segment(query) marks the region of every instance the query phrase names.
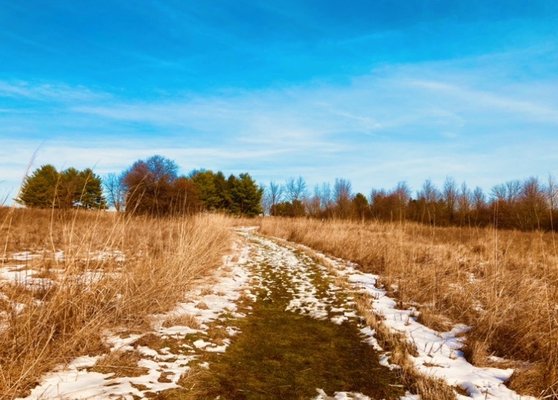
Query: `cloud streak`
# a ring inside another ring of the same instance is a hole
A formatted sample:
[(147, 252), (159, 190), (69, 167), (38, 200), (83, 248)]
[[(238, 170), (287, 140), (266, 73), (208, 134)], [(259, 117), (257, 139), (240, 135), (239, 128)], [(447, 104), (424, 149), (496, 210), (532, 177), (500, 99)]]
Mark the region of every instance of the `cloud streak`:
[[(543, 92), (534, 90), (530, 81), (499, 85), (493, 70), (480, 64), (476, 70), (464, 69), (461, 60), (453, 64), (445, 62), (386, 67), (343, 83), (320, 82), (261, 90), (230, 90), (217, 93), (146, 99), (123, 98), (113, 94), (60, 84), (0, 83), (0, 98), (39, 101), (47, 106), (46, 110), (15, 107), (23, 113), (9, 112), (15, 106), (8, 101), (1, 102), (0, 122), (3, 128), (0, 152), (2, 178), (5, 182), (0, 187), (16, 186), (33, 152), (43, 138), (41, 134), (47, 128), (53, 132), (39, 152), (35, 165), (50, 162), (60, 168), (96, 166), (98, 173), (118, 172), (137, 159), (157, 153), (175, 159), (186, 171), (201, 167), (222, 169), (227, 173), (250, 171), (261, 181), (283, 179), (291, 175), (305, 175), (311, 184), (341, 176), (351, 179), (356, 190), (368, 192), (371, 186), (388, 186), (405, 179), (417, 188), (426, 177), (441, 181), (448, 175), (487, 187), (500, 181), (527, 175), (547, 175), (558, 162), (558, 141), (555, 134), (558, 124), (558, 80), (548, 79), (537, 83), (548, 88)], [(547, 157), (540, 157), (541, 149), (545, 149)], [(31, 118), (22, 111), (33, 110)], [(516, 159), (523, 159), (524, 165), (518, 166)]]
[(461, 102), (464, 104), (469, 104), (473, 103), (482, 107), (488, 107), (488, 109), (493, 111), (497, 110), (513, 114), (519, 113), (527, 117), (532, 121), (549, 122), (558, 124), (558, 103), (554, 107), (550, 107), (544, 104), (540, 104), (537, 100), (526, 101), (480, 90), (468, 88), (442, 82), (417, 80), (409, 82), (410, 85), (428, 91), (434, 92)]
[(107, 93), (98, 92), (82, 86), (70, 86), (65, 84), (51, 83), (42, 83), (36, 84), (30, 82), (20, 81), (12, 82), (4, 81), (0, 81), (0, 97), (16, 99), (33, 100), (47, 102), (55, 102), (64, 103), (101, 101), (106, 100), (110, 97)]

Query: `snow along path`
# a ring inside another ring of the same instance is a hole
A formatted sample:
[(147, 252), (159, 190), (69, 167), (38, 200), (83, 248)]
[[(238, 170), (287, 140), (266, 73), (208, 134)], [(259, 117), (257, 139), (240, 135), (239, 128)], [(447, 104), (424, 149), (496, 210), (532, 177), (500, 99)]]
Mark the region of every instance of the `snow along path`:
[(405, 390), (398, 377), (397, 367), (389, 365), (374, 338), (374, 333), (357, 313), (355, 299), (335, 282), (335, 275), (330, 274), (327, 267), (299, 250), (253, 234), (251, 230), (245, 229), (240, 231), (252, 244), (251, 258), (247, 266), (253, 275), (253, 292), (256, 296), (252, 311), (239, 322), (241, 331), (223, 356), (209, 364), (210, 382), (201, 385), (201, 398), (242, 399), (292, 399), (296, 398), (319, 399), (406, 399), (417, 398), (405, 394)]
[[(235, 256), (226, 256), (222, 266), (215, 271), (214, 282), (209, 282), (188, 293), (188, 301), (178, 304), (174, 310), (164, 315), (153, 315), (153, 331), (140, 334), (107, 332), (106, 341), (112, 350), (109, 355), (79, 357), (67, 365), (61, 365), (54, 371), (44, 376), (40, 384), (31, 390), (31, 394), (23, 399), (30, 400), (57, 399), (61, 400), (88, 399), (132, 399), (152, 397), (158, 393), (180, 387), (179, 379), (191, 369), (191, 365), (201, 358), (206, 352), (221, 353), (225, 351), (231, 340), (238, 332), (233, 325), (235, 319), (241, 318), (245, 315), (237, 311), (237, 303), (242, 296), (251, 297), (248, 285), (250, 277), (249, 272), (245, 267), (248, 257), (249, 248), (244, 245), (240, 246), (236, 243)], [(117, 354), (123, 357), (130, 356), (132, 365), (111, 362), (103, 364), (103, 360)], [(213, 338), (208, 335), (210, 329), (217, 329), (225, 326), (226, 338)]]
[[(46, 375), (25, 399), (126, 399), (149, 398), (169, 393), (170, 399), (188, 395), (185, 386), (192, 387), (201, 382), (189, 383), (185, 377), (192, 369), (206, 369), (207, 373), (217, 376), (225, 358), (239, 348), (243, 356), (252, 357), (252, 352), (264, 349), (264, 358), (272, 368), (266, 372), (264, 364), (255, 363), (255, 368), (264, 372), (261, 383), (271, 377), (276, 382), (286, 377), (295, 380), (295, 393), (308, 393), (302, 398), (333, 399), (371, 399), (364, 392), (376, 398), (415, 398), (406, 396), (392, 369), (376, 351), (377, 347), (372, 331), (364, 326), (356, 313), (354, 299), (335, 284), (326, 267), (294, 249), (278, 245), (272, 241), (257, 237), (244, 229), (245, 243), (239, 250), (239, 259), (235, 262), (228, 256), (224, 266), (215, 272), (216, 282), (205, 285), (188, 294), (190, 300), (180, 304), (168, 315), (154, 316), (153, 331), (143, 333), (108, 333), (105, 340), (112, 350), (109, 355), (80, 357)], [(256, 398), (276, 399), (293, 398), (290, 385), (268, 386)], [(242, 365), (233, 365), (226, 378), (242, 385), (252, 377), (245, 380), (238, 377), (243, 373)], [(218, 394), (221, 399), (231, 398), (229, 388)], [(271, 330), (266, 332), (257, 331), (261, 326)], [(195, 398), (214, 398), (218, 396), (204, 396)]]
[(375, 313), (383, 318), (383, 324), (393, 331), (404, 335), (407, 340), (415, 346), (418, 356), (410, 356), (414, 366), (420, 373), (445, 380), (451, 386), (458, 387), (467, 392), (468, 396), (462, 395), (456, 392), (456, 398), (460, 400), (472, 399), (481, 400), (501, 399), (506, 400), (536, 400), (530, 396), (522, 396), (505, 386), (505, 382), (511, 377), (514, 369), (503, 369), (473, 366), (466, 360), (462, 351), (464, 335), (470, 328), (462, 324), (457, 324), (450, 332), (438, 332), (417, 322), (418, 312), (413, 309), (401, 310), (396, 308), (397, 301), (387, 296), (386, 291), (377, 284), (380, 277), (376, 275), (359, 271), (357, 264), (316, 252), (304, 245), (297, 245), (297, 247), (313, 253), (321, 259), (324, 264), (328, 264), (337, 276), (345, 279), (356, 293), (363, 293), (371, 297), (370, 307)]
[[(237, 398), (230, 393), (253, 393), (246, 398), (286, 399), (290, 398), (337, 399), (356, 399), (387, 398), (418, 399), (417, 395), (408, 394), (395, 379), (398, 367), (389, 363), (389, 353), (383, 351), (375, 337), (375, 333), (356, 312), (355, 297), (364, 294), (371, 296), (370, 309), (384, 318), (383, 323), (392, 330), (403, 334), (415, 345), (418, 355), (411, 359), (420, 372), (445, 379), (450, 385), (462, 387), (470, 396), (456, 395), (458, 399), (522, 399), (503, 384), (513, 371), (490, 368), (477, 368), (468, 363), (460, 350), (465, 326), (457, 326), (452, 331), (443, 333), (432, 330), (416, 322), (416, 310), (396, 310), (394, 300), (388, 297), (383, 289), (376, 287), (378, 276), (360, 272), (355, 264), (314, 252), (307, 248), (261, 237), (249, 229), (239, 229), (247, 244), (238, 249), (240, 256), (234, 263), (230, 256), (223, 267), (216, 271), (216, 282), (199, 288), (189, 295), (190, 300), (180, 304), (170, 314), (154, 317), (154, 328), (152, 332), (128, 335), (109, 334), (106, 339), (113, 353), (136, 354), (132, 367), (138, 373), (127, 373), (130, 368), (119, 371), (94, 367), (102, 363), (103, 357), (81, 357), (47, 375), (26, 399), (127, 399), (152, 397), (173, 390), (185, 391), (183, 377), (194, 368), (204, 368), (209, 381), (205, 398)], [(227, 333), (219, 335), (211, 333), (217, 329)], [(203, 387), (206, 382), (195, 382)]]

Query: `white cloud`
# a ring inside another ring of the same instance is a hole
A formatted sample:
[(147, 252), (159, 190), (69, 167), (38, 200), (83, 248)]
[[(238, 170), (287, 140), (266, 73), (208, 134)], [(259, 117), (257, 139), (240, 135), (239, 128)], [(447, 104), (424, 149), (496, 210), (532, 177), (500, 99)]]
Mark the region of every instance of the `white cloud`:
[(494, 110), (495, 109), (513, 114), (518, 113), (523, 115), (533, 120), (544, 122), (558, 123), (558, 103), (554, 107), (550, 107), (545, 104), (540, 104), (536, 99), (525, 100), (489, 92), (456, 85), (438, 81), (412, 80), (408, 84), (432, 92), (438, 93), (467, 104), (475, 104), (476, 107), (487, 107)]
[(352, 179), (355, 190), (367, 193), (372, 186), (391, 186), (400, 180), (406, 180), (416, 187), (427, 177), (442, 181), (447, 175), (487, 187), (504, 180), (527, 175), (546, 175), (553, 166), (558, 165), (558, 147), (558, 80), (542, 82), (518, 81), (508, 85), (498, 82), (491, 71), (430, 64), (426, 65), (402, 66), (384, 69), (342, 84), (316, 83), (286, 88), (249, 91), (241, 90), (218, 94), (147, 100), (128, 100), (78, 87), (0, 82), (0, 94), (12, 98), (37, 99), (54, 105), (56, 112), (22, 108), (17, 111), (33, 111), (33, 116), (12, 112), (8, 102), (0, 111), (1, 139), (0, 154), (0, 187), (16, 186), (41, 138), (46, 140), (33, 165), (50, 162), (61, 168), (72, 166), (81, 168), (95, 166), (100, 174), (120, 171), (137, 159), (159, 154), (175, 159), (185, 172), (201, 167), (223, 170), (228, 173), (248, 171), (263, 181), (301, 175), (306, 176), (311, 184), (341, 176)]
[(63, 84), (41, 83), (33, 83), (22, 81), (11, 82), (5, 81), (0, 81), (0, 97), (4, 97), (35, 100), (42, 101), (50, 101), (68, 103), (78, 101), (98, 101), (108, 99), (110, 96), (106, 93), (95, 91), (83, 86), (71, 86)]

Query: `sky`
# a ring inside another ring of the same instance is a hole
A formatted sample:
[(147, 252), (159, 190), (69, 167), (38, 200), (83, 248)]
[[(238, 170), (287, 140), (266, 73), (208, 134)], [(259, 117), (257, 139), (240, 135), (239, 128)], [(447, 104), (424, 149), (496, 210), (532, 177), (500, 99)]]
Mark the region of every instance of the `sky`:
[(26, 172), (49, 162), (59, 169), (92, 167), (101, 176), (122, 171), (136, 160), (159, 154), (175, 160), (185, 174), (194, 169), (222, 170), (226, 174), (248, 172), (261, 184), (303, 175), (310, 186), (339, 177), (350, 179), (354, 190), (369, 194), (372, 188), (391, 188), (404, 180), (416, 191), (427, 178), (440, 186), (447, 176), (486, 189), (512, 179), (558, 175), (558, 2), (554, 0), (499, 1), (407, 0), (332, 1), (323, 0), (239, 1), (140, 0), (136, 1), (0, 0), (0, 199), (13, 199)]

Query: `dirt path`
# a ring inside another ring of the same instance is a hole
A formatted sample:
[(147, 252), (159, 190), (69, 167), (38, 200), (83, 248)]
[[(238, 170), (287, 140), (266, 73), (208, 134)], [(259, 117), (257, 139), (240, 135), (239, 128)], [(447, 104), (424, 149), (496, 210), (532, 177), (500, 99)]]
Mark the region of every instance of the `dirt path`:
[(209, 372), (201, 383), (201, 398), (240, 399), (304, 399), (315, 398), (321, 391), (323, 399), (326, 395), (351, 398), (398, 398), (405, 393), (394, 372), (390, 368), (380, 365), (380, 357), (371, 345), (365, 342), (366, 338), (360, 330), (367, 329), (356, 313), (354, 299), (337, 285), (327, 269), (303, 253), (277, 244), (267, 239), (251, 236), (253, 256), (246, 266), (254, 275), (256, 299), (248, 316), (239, 321), (240, 333), (225, 354), (209, 359)]
[(50, 374), (34, 389), (28, 399), (136, 399), (143, 398), (176, 399), (390, 399), (404, 397), (405, 391), (397, 378), (397, 369), (388, 364), (379, 352), (372, 332), (357, 314), (353, 296), (339, 285), (326, 267), (301, 251), (255, 235), (243, 230), (244, 245), (238, 248), (236, 257), (228, 260), (216, 274), (215, 279), (197, 288), (184, 303), (167, 315), (155, 317), (153, 332), (114, 332), (106, 337), (112, 352), (104, 356), (82, 357)]

